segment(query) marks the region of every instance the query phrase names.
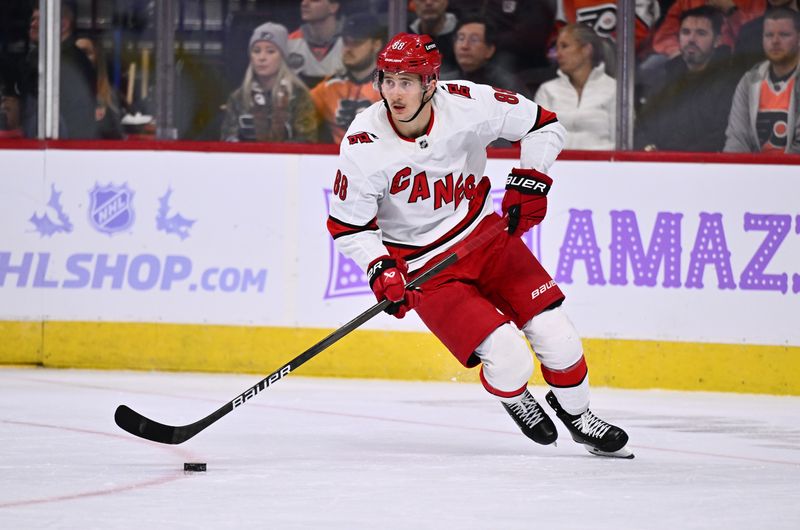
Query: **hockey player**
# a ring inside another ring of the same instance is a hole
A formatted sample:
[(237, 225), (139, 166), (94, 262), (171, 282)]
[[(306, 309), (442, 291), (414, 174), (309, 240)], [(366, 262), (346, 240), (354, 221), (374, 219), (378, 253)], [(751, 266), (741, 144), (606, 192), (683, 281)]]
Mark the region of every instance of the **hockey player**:
[[(552, 387), (545, 398), (576, 440), (596, 455), (632, 458), (625, 431), (596, 417), (590, 409), (587, 370), (578, 333), (560, 306), (565, 296), (519, 237), (544, 219), (547, 207), (546, 195), (553, 181), (546, 174), (563, 146), (565, 131), (554, 114), (516, 93), (466, 81), (437, 82), (441, 61), (436, 46), (428, 35), (398, 34), (384, 48), (378, 56), (376, 83), (383, 99), (356, 115), (342, 142), (327, 225), (339, 251), (357, 262), (366, 272), (377, 299), (394, 301), (387, 311), (400, 318), (414, 308), (424, 323), (465, 367), (481, 365), (480, 380), (487, 391), (498, 399), (526, 436), (541, 444), (552, 444), (558, 438), (554, 423), (526, 387), (534, 366), (526, 341), (518, 334), (520, 329), (540, 360), (544, 380)], [(520, 167), (511, 170), (501, 208), (508, 219), (508, 230), (428, 281), (423, 292), (405, 289), (407, 281), (436, 262), (452, 246), (477, 236), (500, 221), (491, 204), (489, 179), (485, 177), (486, 145), (499, 138), (521, 142)]]

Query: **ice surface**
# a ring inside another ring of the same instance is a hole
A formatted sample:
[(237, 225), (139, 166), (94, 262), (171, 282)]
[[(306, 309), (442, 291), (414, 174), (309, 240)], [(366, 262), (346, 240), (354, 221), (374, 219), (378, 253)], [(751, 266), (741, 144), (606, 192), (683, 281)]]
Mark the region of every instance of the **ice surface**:
[[(800, 397), (593, 389), (593, 411), (629, 430), (635, 460), (604, 459), (590, 455), (561, 429), (558, 447), (539, 447), (521, 435), (507, 413), (477, 385), (303, 378), (293, 375), (280, 381), (182, 446), (166, 446), (140, 440), (118, 429), (112, 420), (116, 406), (123, 403), (156, 420), (177, 425), (197, 421), (259, 380), (259, 376), (119, 372), (0, 368), (0, 529), (158, 529), (162, 528), (387, 529), (790, 529), (800, 529)], [(207, 473), (183, 474), (183, 462), (208, 462)], [(546, 389), (533, 386), (533, 394), (542, 401)]]

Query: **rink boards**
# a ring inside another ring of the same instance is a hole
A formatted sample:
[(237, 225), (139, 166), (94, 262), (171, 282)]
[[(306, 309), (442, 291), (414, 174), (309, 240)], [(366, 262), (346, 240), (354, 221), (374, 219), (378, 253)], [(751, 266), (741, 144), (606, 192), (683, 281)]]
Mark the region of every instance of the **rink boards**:
[[(0, 363), (39, 363), (49, 366), (226, 371), (268, 373), (374, 303), (362, 271), (334, 250), (324, 225), (337, 157), (323, 155), (117, 150), (0, 150)], [(800, 372), (800, 223), (798, 165), (587, 161), (558, 161), (551, 171), (554, 182), (547, 219), (525, 240), (568, 296), (565, 306), (584, 338), (594, 384), (633, 388), (669, 388), (800, 394), (800, 385), (792, 375)], [(476, 380), (476, 372), (463, 370), (413, 316), (400, 321), (381, 315), (302, 368), (304, 374), (437, 380)], [(514, 160), (491, 158), (485, 172), (493, 178), (495, 202), (501, 199), (504, 178)], [(428, 175), (445, 208), (456, 199), (459, 179)]]

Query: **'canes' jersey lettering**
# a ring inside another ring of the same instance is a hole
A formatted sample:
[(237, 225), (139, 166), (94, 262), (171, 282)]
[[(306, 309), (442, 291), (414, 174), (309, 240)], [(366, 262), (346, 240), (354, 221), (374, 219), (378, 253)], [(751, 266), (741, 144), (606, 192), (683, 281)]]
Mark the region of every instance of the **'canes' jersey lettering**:
[[(489, 178), (483, 176), (486, 164), (486, 146), (498, 138), (521, 142), (521, 166), (547, 172), (563, 146), (565, 131), (554, 114), (522, 96), (509, 91), (464, 81), (449, 81), (438, 86), (432, 100), (432, 117), (426, 133), (415, 139), (404, 137), (394, 128), (383, 102), (376, 103), (357, 115), (347, 132), (341, 146), (337, 172), (338, 192), (332, 197), (328, 227), (339, 250), (366, 270), (369, 263), (386, 254), (403, 257), (411, 270), (419, 269), (430, 259), (466, 237), (484, 217), (492, 213)], [(347, 182), (346, 194), (341, 191), (341, 182)]]

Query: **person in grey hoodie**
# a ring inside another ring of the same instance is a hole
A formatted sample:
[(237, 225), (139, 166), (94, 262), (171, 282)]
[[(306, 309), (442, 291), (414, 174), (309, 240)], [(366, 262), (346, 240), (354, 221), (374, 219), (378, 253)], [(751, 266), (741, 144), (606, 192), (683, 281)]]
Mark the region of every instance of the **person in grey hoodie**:
[(774, 154), (789, 153), (800, 153), (800, 82), (798, 78), (798, 64), (800, 57), (800, 13), (784, 8), (777, 8), (767, 12), (764, 22), (763, 45), (767, 60), (756, 65), (743, 76), (736, 89), (726, 131), (725, 152), (761, 152)]

